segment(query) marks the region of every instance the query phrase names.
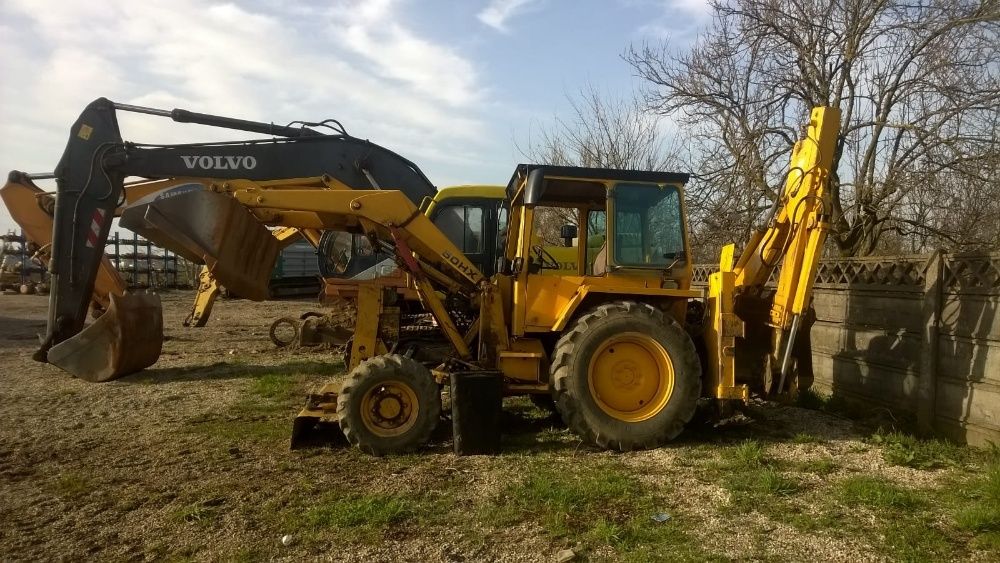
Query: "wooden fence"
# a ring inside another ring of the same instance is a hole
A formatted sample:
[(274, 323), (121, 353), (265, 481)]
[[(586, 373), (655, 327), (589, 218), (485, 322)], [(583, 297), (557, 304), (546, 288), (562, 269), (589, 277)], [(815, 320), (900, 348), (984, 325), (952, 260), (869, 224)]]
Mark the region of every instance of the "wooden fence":
[[(940, 252), (927, 256), (902, 256), (823, 260), (819, 266), (813, 304), (818, 318), (811, 335), (815, 391), (914, 415), (921, 429), (971, 444), (1000, 443), (1000, 254), (949, 254)], [(715, 266), (703, 265), (695, 266), (694, 285), (704, 285)]]

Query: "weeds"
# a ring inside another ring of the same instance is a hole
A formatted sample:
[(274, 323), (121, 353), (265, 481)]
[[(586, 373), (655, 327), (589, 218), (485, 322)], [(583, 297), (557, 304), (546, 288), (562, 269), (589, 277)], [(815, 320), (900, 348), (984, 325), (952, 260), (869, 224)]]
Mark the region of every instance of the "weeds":
[(923, 504), (918, 496), (909, 490), (904, 489), (885, 479), (879, 477), (865, 476), (856, 476), (845, 479), (839, 483), (836, 490), (837, 498), (844, 504), (850, 507), (858, 505), (876, 509), (892, 509), (913, 508)]
[(173, 513), (173, 519), (184, 522), (188, 524), (206, 525), (217, 520), (220, 514), (220, 507), (224, 502), (223, 498), (219, 497), (217, 498), (207, 499), (189, 504), (180, 508)]
[(966, 458), (967, 450), (960, 446), (940, 440), (922, 440), (908, 434), (897, 432), (884, 432), (880, 430), (871, 436), (871, 442), (881, 447), (883, 459), (890, 464), (920, 469), (929, 469), (958, 466)]
[(957, 527), (962, 530), (974, 534), (976, 540), (976, 544), (993, 550), (1000, 549), (1000, 459), (988, 463), (982, 474), (961, 487), (959, 507), (956, 511), (954, 519)]
[(528, 519), (538, 521), (549, 536), (554, 538), (581, 542), (590, 547), (609, 546), (630, 560), (645, 561), (665, 558), (669, 552), (671, 560), (703, 560), (705, 555), (689, 537), (677, 518), (659, 524), (651, 519), (653, 515), (666, 509), (664, 501), (624, 469), (613, 464), (601, 463), (569, 469), (536, 463), (524, 469), (524, 479), (508, 486), (494, 503), (481, 508), (481, 517), (496, 526), (506, 526)]

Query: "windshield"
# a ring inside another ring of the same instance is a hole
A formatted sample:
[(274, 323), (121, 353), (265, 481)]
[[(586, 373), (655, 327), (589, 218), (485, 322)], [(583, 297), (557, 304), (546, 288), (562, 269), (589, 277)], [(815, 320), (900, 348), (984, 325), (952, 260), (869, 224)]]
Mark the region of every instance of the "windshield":
[(614, 222), (612, 226), (614, 234), (614, 262), (621, 266), (667, 266), (684, 257), (684, 235), (679, 191), (673, 186), (659, 186), (652, 184), (639, 184), (621, 183), (614, 188)]

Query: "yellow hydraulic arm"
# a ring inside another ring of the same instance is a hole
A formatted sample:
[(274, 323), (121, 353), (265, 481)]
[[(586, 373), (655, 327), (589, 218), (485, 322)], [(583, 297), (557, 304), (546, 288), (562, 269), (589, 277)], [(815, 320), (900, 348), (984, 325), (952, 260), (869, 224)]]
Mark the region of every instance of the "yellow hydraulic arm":
[(812, 110), (804, 138), (798, 141), (793, 148), (789, 172), (779, 198), (775, 202), (766, 229), (755, 231), (738, 260), (733, 264), (734, 246), (728, 244), (723, 250), (720, 262), (720, 271), (710, 276), (708, 297), (709, 323), (705, 334), (709, 352), (709, 377), (717, 398), (746, 398), (746, 388), (735, 384), (735, 337), (743, 335), (743, 320), (737, 317), (735, 304), (737, 295), (760, 291), (777, 266), (781, 266), (777, 287), (770, 309), (768, 324), (773, 330), (771, 356), (773, 365), (780, 360), (780, 377), (777, 389), (781, 391), (790, 368), (791, 354), (804, 312), (809, 306), (817, 266), (829, 228), (830, 198), (827, 188), (840, 125), (840, 109), (832, 107), (817, 107)]
[[(249, 209), (259, 221), (268, 224), (308, 229), (362, 232), (385, 247), (391, 247), (404, 268), (412, 277), (418, 293), (460, 358), (468, 361), (472, 356), (468, 343), (456, 326), (438, 293), (471, 295), (479, 292), (487, 279), (403, 192), (388, 190), (381, 191), (309, 190), (285, 186), (281, 189), (269, 189), (251, 181), (229, 181), (229, 190), (234, 198)], [(358, 347), (361, 338), (367, 337), (356, 332), (354, 347)], [(352, 362), (361, 361), (355, 349), (352, 353)], [(369, 345), (366, 350), (369, 355), (375, 348)]]
[[(54, 196), (33, 183), (30, 178), (25, 175), (21, 177), (12, 177), (0, 190), (0, 196), (14, 220), (21, 228), (28, 239), (40, 247), (39, 255), (47, 265), (48, 250), (52, 241), (54, 206)], [(95, 307), (102, 311), (107, 309), (110, 304), (109, 295), (123, 295), (128, 287), (109, 259), (105, 256), (98, 271), (92, 301)], [(123, 207), (135, 202), (149, 195), (169, 188), (179, 184), (191, 182), (192, 178), (130, 182), (124, 186), (124, 203), (115, 210), (114, 216), (118, 218)]]

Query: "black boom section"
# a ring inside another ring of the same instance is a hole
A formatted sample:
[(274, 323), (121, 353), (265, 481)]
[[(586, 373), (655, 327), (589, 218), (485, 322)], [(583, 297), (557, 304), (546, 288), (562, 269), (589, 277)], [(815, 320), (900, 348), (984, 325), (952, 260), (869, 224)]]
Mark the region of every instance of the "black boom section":
[(412, 162), (385, 148), (362, 139), (338, 135), (321, 135), (295, 138), (222, 143), (161, 146), (129, 145), (128, 162), (123, 170), (129, 175), (157, 178), (193, 176), (227, 179), (270, 180), (329, 175), (356, 189), (391, 189), (403, 191), (417, 206), (424, 197), (432, 197), (437, 189)]
[[(164, 110), (114, 103), (102, 97), (89, 104), (72, 127), (66, 149), (56, 169), (57, 192), (50, 266), (52, 288), (46, 337), (35, 358), (45, 362), (49, 348), (81, 332), (116, 207), (123, 202), (123, 180), (130, 175), (152, 179), (195, 176), (223, 179), (276, 180), (328, 175), (355, 189), (396, 189), (404, 192), (416, 205), (437, 190), (415, 164), (382, 146), (347, 135), (334, 119), (295, 128), (179, 110)], [(122, 142), (115, 109), (172, 118), (176, 122), (188, 122), (286, 137), (237, 142), (172, 145), (146, 145)], [(304, 126), (326, 126), (338, 134), (323, 134)]]
[(100, 261), (103, 255), (115, 209), (122, 198), (124, 176), (115, 169), (124, 161), (124, 151), (113, 104), (102, 97), (88, 105), (72, 127), (66, 148), (55, 170), (57, 189), (50, 266), (51, 286), (48, 324), (46, 338), (36, 358), (44, 361), (48, 348), (74, 335), (82, 329)]

